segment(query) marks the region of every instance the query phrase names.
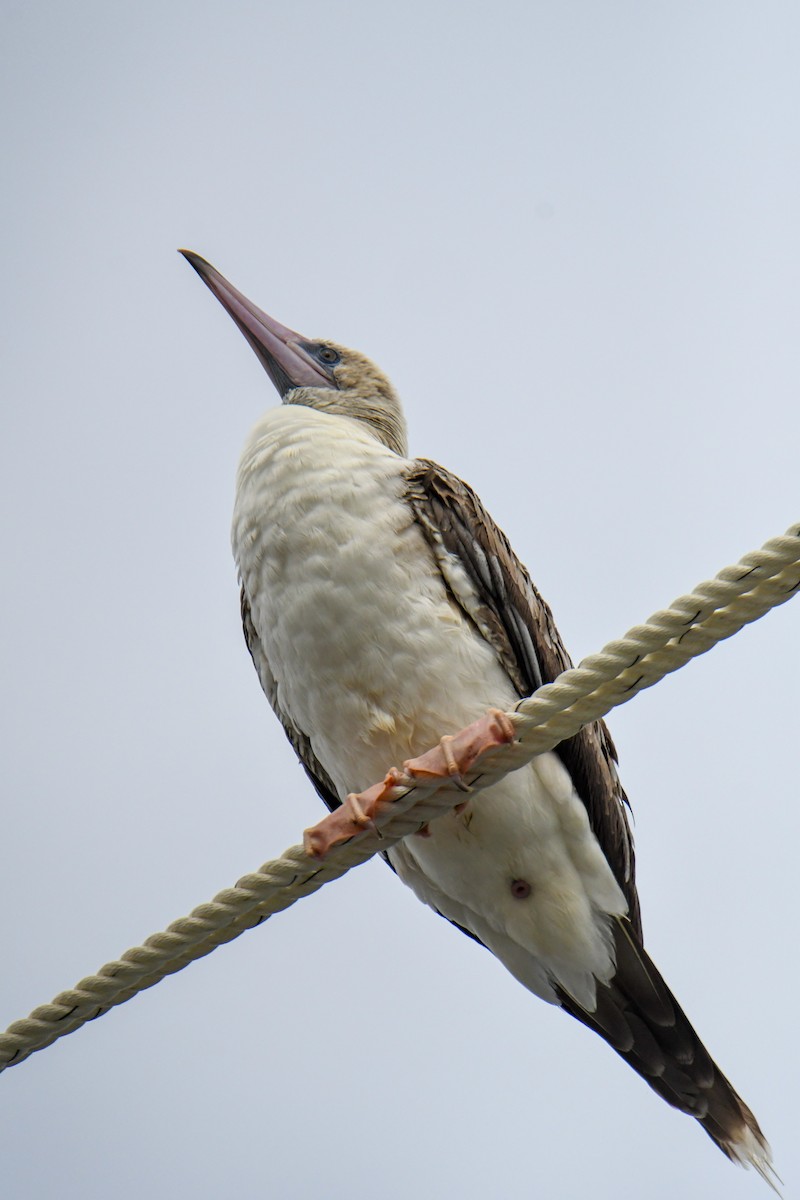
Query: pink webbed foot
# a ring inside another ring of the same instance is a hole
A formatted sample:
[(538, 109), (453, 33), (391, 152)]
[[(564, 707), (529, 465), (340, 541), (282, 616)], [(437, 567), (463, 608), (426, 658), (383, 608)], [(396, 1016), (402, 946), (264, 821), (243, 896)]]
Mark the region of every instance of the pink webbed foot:
[[(310, 857), (321, 859), (335, 846), (374, 826), (373, 818), (391, 799), (395, 787), (406, 787), (416, 779), (423, 781), (442, 779), (466, 791), (470, 790), (463, 782), (463, 775), (470, 770), (481, 755), (514, 740), (515, 730), (513, 722), (502, 710), (490, 709), (486, 714), (453, 736), (444, 735), (437, 746), (418, 757), (405, 761), (403, 771), (391, 767), (383, 781), (359, 793), (350, 793), (340, 807), (304, 833), (304, 849)], [(422, 836), (430, 836), (429, 826), (425, 825), (417, 832)], [(457, 811), (464, 811), (462, 804), (455, 807)]]
[(408, 760), (402, 765), (404, 770), (411, 778), (448, 780), (463, 790), (470, 790), (463, 782), (463, 777), (484, 753), (513, 741), (515, 734), (514, 724), (506, 713), (498, 709), (490, 709), (483, 716), (453, 736), (444, 735), (437, 746), (416, 758)]
[[(454, 736), (444, 735), (437, 746), (415, 759), (407, 760), (404, 764), (404, 771), (413, 778), (440, 778), (448, 780), (461, 790), (470, 791), (469, 787), (463, 781), (463, 776), (484, 752), (513, 741), (515, 733), (514, 725), (506, 713), (498, 709), (490, 709), (487, 713)], [(454, 812), (459, 815), (466, 809), (468, 801), (454, 806)], [(430, 837), (430, 830), (427, 824), (418, 831), (417, 836)]]
[(396, 768), (391, 768), (382, 782), (373, 785), (361, 793), (349, 793), (342, 805), (312, 827), (304, 831), (303, 843), (306, 853), (311, 857), (321, 859), (335, 846), (370, 828), (375, 829), (373, 817), (390, 799), (395, 787), (408, 785), (411, 780)]

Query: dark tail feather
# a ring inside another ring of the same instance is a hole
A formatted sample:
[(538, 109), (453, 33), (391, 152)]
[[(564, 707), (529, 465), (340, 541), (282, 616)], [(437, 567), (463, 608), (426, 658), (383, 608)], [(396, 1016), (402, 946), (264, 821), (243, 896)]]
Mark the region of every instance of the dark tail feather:
[(562, 1005), (572, 1016), (602, 1036), (646, 1081), (667, 1103), (696, 1118), (708, 1135), (729, 1159), (744, 1166), (752, 1166), (777, 1191), (769, 1146), (753, 1114), (711, 1058), (626, 919), (614, 924), (617, 965), (616, 975), (609, 985), (598, 985), (596, 1011), (588, 1013), (563, 991), (558, 991)]

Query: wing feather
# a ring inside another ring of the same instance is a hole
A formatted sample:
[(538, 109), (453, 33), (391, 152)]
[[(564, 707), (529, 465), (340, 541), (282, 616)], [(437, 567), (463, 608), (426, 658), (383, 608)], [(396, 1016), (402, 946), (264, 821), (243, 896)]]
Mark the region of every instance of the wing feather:
[[(405, 496), (439, 564), (449, 590), (466, 615), (493, 648), (521, 698), (529, 695), (572, 665), (549, 610), (502, 532), (469, 485), (431, 460), (416, 459), (405, 473)], [(587, 810), (590, 825), (628, 902), (630, 923), (641, 939), (641, 921), (636, 887), (633, 841), (626, 811), (627, 799), (618, 778), (616, 750), (604, 722), (597, 721), (555, 748), (572, 778), (577, 793)], [(463, 572), (472, 586), (464, 587)]]

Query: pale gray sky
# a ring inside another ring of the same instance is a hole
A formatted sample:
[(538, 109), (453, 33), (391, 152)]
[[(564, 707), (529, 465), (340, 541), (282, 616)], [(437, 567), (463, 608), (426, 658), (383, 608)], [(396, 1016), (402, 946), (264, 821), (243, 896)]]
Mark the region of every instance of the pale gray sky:
[[(796, 3), (321, 3), (5, 3), (0, 47), (4, 121), (2, 538), (3, 820), (0, 1028), (297, 840), (320, 809), (261, 694), (241, 637), (228, 531), (237, 456), (249, 425), (276, 396), (245, 342), (175, 249), (195, 248), (281, 322), (362, 348), (392, 375), (406, 402), (413, 450), (441, 460), (476, 486), (548, 598), (576, 659), (797, 519), (800, 235), (799, 12)], [(7, 1073), (0, 1079), (0, 1154), (9, 1197), (226, 1197), (241, 1191), (289, 1199), (525, 1196), (704, 1200), (767, 1195), (759, 1178), (730, 1167), (692, 1121), (669, 1110), (599, 1039), (526, 993), (492, 958), (421, 906), (376, 862)], [(761, 1121), (792, 1197), (800, 1174), (797, 1124), (796, 955), (800, 603), (794, 601), (612, 716), (624, 781), (634, 804), (646, 943), (708, 1046)]]

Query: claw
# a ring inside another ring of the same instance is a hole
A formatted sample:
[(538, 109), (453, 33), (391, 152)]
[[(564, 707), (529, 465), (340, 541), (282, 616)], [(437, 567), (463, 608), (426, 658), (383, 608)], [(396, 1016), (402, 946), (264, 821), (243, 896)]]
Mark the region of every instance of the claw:
[(349, 805), (352, 823), (360, 828), (364, 828), (373, 823), (361, 806), (361, 797), (355, 793), (349, 793), (346, 798), (345, 805)]
[(448, 776), (450, 780), (459, 790), (468, 791), (470, 790), (463, 780), (459, 764), (456, 759), (453, 747), (455, 739), (452, 735), (444, 735), (440, 740), (439, 746), (441, 750), (445, 763)]

